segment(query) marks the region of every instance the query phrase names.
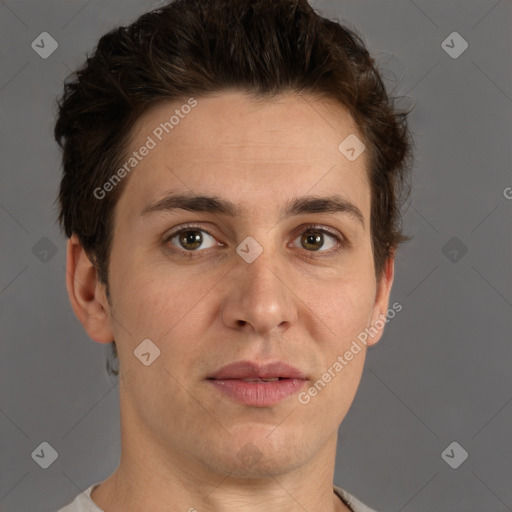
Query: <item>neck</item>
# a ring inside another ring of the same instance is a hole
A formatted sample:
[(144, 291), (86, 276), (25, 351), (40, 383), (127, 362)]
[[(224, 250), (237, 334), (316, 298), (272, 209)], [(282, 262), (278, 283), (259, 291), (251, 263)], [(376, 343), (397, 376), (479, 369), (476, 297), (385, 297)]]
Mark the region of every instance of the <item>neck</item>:
[(133, 512), (143, 510), (158, 512), (177, 510), (192, 512), (293, 512), (300, 510), (330, 512), (350, 512), (350, 510), (333, 491), (334, 457), (336, 446), (336, 438), (330, 440), (316, 459), (288, 473), (279, 475), (266, 474), (258, 477), (235, 477), (216, 472), (195, 461), (177, 454), (162, 456), (162, 450), (155, 450), (138, 440), (136, 450), (130, 449), (124, 444), (120, 463), (116, 471), (91, 493), (91, 498), (104, 512)]
[(138, 512), (145, 509), (154, 512), (166, 512), (170, 510), (195, 512), (295, 512), (299, 510), (311, 512), (350, 512), (350, 510), (333, 491), (333, 482), (337, 437), (337, 429), (326, 435), (323, 442), (318, 439), (304, 440), (292, 451), (283, 451), (283, 446), (291, 446), (284, 438), (258, 437), (256, 432), (251, 438), (264, 452), (263, 457), (251, 466), (241, 468), (235, 457), (231, 462), (229, 452), (231, 445), (223, 439), (211, 436), (209, 443), (217, 439), (218, 446), (201, 446), (201, 436), (193, 449), (179, 439), (180, 435), (172, 436), (167, 432), (156, 432), (148, 427), (121, 394), (121, 457), (119, 466), (111, 476), (91, 493), (92, 500), (105, 512)]

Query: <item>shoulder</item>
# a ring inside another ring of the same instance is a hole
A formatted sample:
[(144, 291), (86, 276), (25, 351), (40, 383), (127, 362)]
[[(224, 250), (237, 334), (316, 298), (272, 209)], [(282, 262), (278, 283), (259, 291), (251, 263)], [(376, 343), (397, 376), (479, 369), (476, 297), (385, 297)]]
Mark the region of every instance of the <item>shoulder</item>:
[(371, 508), (370, 508), (354, 496), (340, 487), (334, 486), (334, 491), (350, 509), (354, 512), (378, 512)]
[(92, 500), (90, 496), (92, 489), (98, 484), (93, 484), (87, 489), (76, 496), (74, 500), (64, 507), (58, 510), (57, 512), (103, 512)]

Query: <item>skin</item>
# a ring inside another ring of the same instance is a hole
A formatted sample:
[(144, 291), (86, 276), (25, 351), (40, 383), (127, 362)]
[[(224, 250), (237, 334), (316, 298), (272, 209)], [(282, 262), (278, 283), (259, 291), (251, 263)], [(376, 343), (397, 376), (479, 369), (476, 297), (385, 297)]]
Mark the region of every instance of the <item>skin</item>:
[[(91, 263), (74, 235), (67, 243), (67, 287), (72, 307), (91, 339), (103, 344), (115, 339), (120, 359), (121, 459), (117, 470), (91, 494), (93, 501), (107, 512), (189, 510), (225, 512), (349, 511), (332, 490), (337, 432), (356, 394), (364, 366), (365, 347), (305, 406), (294, 395), (271, 407), (252, 407), (232, 401), (204, 379), (227, 364), (239, 360), (288, 362), (308, 375), (310, 387), (350, 346), (360, 332), (374, 324), (387, 311), (394, 270), (393, 257), (388, 260), (381, 278), (375, 277), (370, 235), (370, 190), (367, 174), (367, 150), (352, 163), (337, 150), (341, 140), (358, 130), (347, 110), (335, 102), (289, 93), (272, 100), (256, 101), (241, 92), (225, 91), (214, 96), (196, 98), (199, 104), (141, 161), (128, 177), (116, 208), (109, 278), (110, 303)], [(176, 210), (140, 217), (143, 207), (171, 192), (213, 195), (230, 200), (245, 211), (237, 216)], [(346, 213), (308, 213), (281, 219), (279, 211), (291, 197), (332, 195), (334, 190), (362, 211), (364, 225)], [(184, 101), (157, 105), (143, 115), (132, 129), (131, 146), (135, 150)], [(195, 251), (168, 237), (186, 223), (198, 224), (204, 243)], [(313, 251), (303, 240), (308, 224), (330, 229), (349, 242), (336, 253), (337, 242), (326, 233)], [(143, 365), (132, 353), (146, 337), (158, 346), (162, 354), (149, 366)], [(263, 247), (263, 253), (250, 265), (236, 253), (236, 247), (249, 235)], [(237, 455), (249, 441), (260, 456), (249, 462)], [(179, 251), (193, 253), (191, 260), (169, 249)], [(368, 340), (368, 346), (375, 344), (383, 332)]]

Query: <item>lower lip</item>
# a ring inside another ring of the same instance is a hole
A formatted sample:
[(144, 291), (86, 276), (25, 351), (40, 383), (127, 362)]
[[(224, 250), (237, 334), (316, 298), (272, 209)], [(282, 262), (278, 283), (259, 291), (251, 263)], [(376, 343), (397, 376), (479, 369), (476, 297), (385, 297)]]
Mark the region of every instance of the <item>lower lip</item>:
[(276, 381), (266, 382), (249, 382), (238, 379), (209, 379), (209, 382), (213, 384), (217, 389), (234, 399), (238, 402), (247, 405), (259, 407), (265, 407), (274, 405), (285, 399), (297, 393), (304, 385), (306, 381), (303, 379), (291, 378)]

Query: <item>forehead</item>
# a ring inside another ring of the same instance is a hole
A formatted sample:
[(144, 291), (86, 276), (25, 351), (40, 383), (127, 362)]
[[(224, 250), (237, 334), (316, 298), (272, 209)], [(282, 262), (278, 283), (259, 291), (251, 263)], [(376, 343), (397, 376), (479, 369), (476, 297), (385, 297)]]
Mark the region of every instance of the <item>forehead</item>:
[(228, 197), (233, 201), (245, 199), (245, 209), (307, 194), (339, 192), (350, 196), (351, 202), (359, 202), (363, 211), (369, 192), (367, 177), (367, 156), (365, 152), (352, 163), (340, 152), (339, 145), (347, 136), (356, 134), (362, 140), (357, 126), (346, 108), (337, 102), (296, 94), (282, 95), (276, 98), (255, 100), (240, 92), (223, 92), (216, 95), (194, 98), (195, 107), (189, 98), (155, 105), (142, 116), (135, 125), (130, 138), (129, 153), (143, 147), (150, 140), (153, 147), (140, 161), (128, 177), (119, 205), (130, 202), (131, 212), (140, 211), (148, 204), (171, 189), (185, 193), (207, 194)]
[[(352, 133), (358, 131), (357, 125), (346, 107), (339, 102), (325, 97), (308, 95), (304, 93), (284, 93), (270, 97), (260, 96), (256, 97), (242, 91), (227, 90), (198, 97), (184, 97), (180, 100), (162, 101), (148, 108), (139, 118), (132, 131), (132, 139), (147, 132), (151, 128), (155, 128), (155, 121), (168, 121), (173, 114), (180, 119), (174, 119), (173, 137), (191, 135), (187, 129), (191, 125), (203, 131), (214, 131), (217, 137), (230, 133), (236, 133), (235, 125), (244, 125), (248, 131), (247, 135), (257, 132), (271, 132), (275, 124), (277, 129), (284, 127), (293, 135), (322, 131), (328, 128), (335, 131), (349, 128)], [(182, 122), (192, 117), (194, 121)], [(282, 137), (288, 138), (286, 133), (281, 133)], [(245, 132), (237, 134), (243, 136)], [(191, 108), (187, 107), (194, 104)]]

